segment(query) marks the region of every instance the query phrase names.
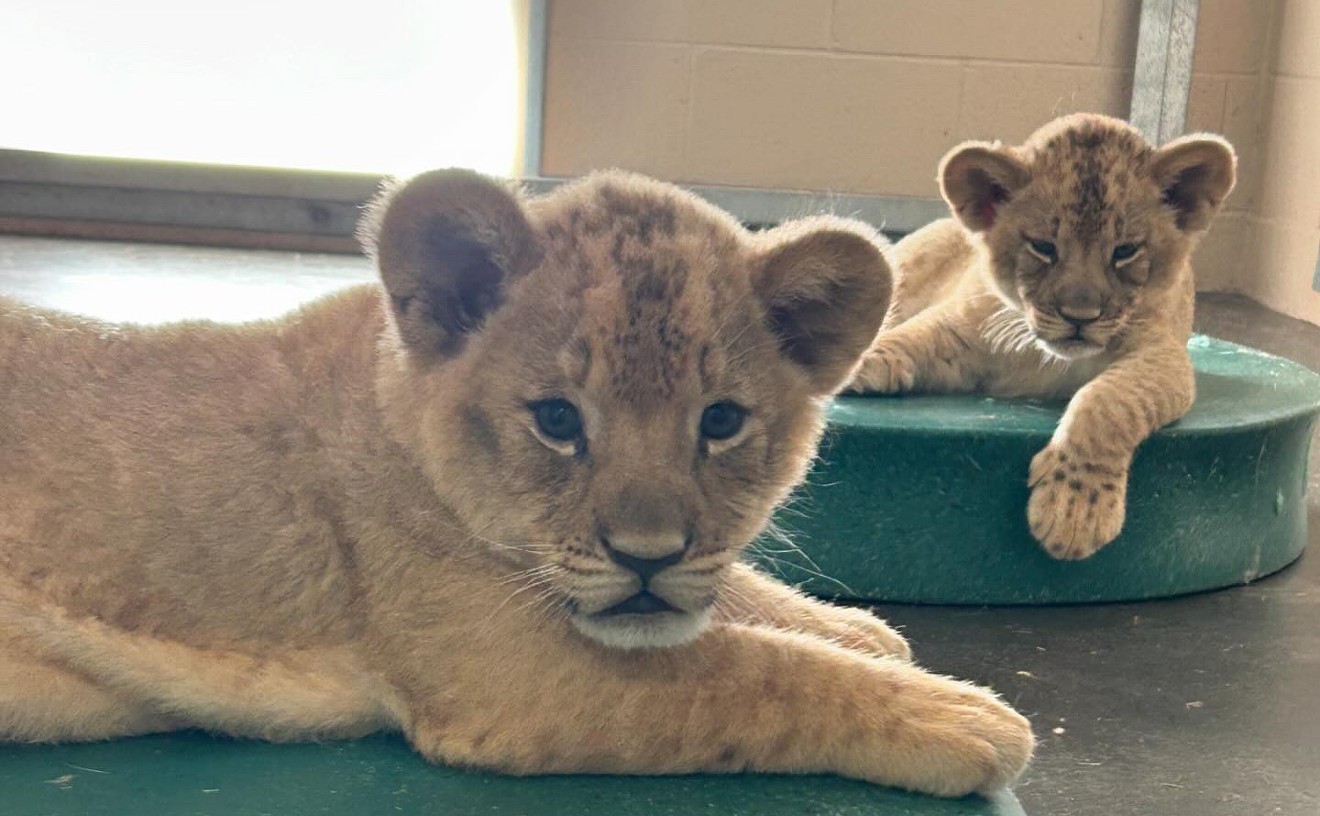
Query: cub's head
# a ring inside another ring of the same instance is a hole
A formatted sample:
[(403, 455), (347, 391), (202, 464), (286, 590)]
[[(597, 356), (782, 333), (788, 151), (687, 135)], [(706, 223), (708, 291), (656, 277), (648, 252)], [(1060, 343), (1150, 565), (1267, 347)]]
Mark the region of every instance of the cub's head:
[(1072, 359), (1098, 354), (1122, 331), (1131, 316), (1151, 294), (1164, 291), (1184, 274), (1191, 249), (1235, 183), (1235, 155), (1227, 141), (1212, 135), (1187, 136), (1154, 150), (1134, 128), (1119, 120), (1081, 113), (1055, 120), (1018, 147), (971, 141), (951, 151), (938, 170), (942, 192), (956, 217), (974, 234), (979, 234), (989, 252), (992, 286), (1008, 308), (1020, 314), (1039, 348), (1057, 357)]
[(384, 195), (364, 223), (364, 232), (381, 274), (392, 316), (379, 391), (389, 424), (467, 529), (455, 532), (454, 545), (493, 551), (509, 568), (503, 585), (513, 603), (568, 616), (582, 633), (612, 646), (662, 646), (687, 641), (701, 632), (727, 570), (804, 473), (817, 447), (823, 401), (846, 383), (884, 317), (891, 279), (875, 232), (855, 222), (822, 216), (751, 234), (724, 212), (672, 186), (628, 174), (599, 174), (530, 200), (469, 172), (439, 170)]

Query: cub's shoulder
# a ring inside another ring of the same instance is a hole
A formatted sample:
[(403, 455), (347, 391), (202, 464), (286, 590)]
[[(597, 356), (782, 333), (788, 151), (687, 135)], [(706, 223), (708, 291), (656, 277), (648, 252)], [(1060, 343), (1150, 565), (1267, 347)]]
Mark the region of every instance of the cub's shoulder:
[(897, 284), (886, 326), (902, 322), (936, 303), (963, 296), (965, 278), (973, 274), (974, 248), (963, 227), (953, 218), (945, 218), (934, 222), (904, 237), (887, 253)]
[(973, 248), (964, 228), (954, 218), (944, 218), (931, 223), (902, 238), (890, 251), (890, 258), (896, 264), (910, 268), (937, 268), (970, 260)]

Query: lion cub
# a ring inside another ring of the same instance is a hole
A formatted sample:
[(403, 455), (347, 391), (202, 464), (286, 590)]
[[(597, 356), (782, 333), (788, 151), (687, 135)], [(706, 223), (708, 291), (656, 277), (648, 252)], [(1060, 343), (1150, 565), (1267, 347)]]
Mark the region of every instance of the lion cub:
[(895, 295), (884, 325), (850, 389), (882, 393), (981, 391), (995, 396), (1072, 397), (1051, 443), (1033, 459), (1029, 475), (1031, 494), (1027, 511), (1031, 532), (1055, 558), (1083, 559), (1114, 539), (1123, 526), (1128, 472), (1136, 447), (1156, 429), (1181, 417), (1194, 401), (1193, 370), (1185, 347), (1192, 328), (1194, 281), (1188, 258), (1235, 181), (1235, 156), (1230, 144), (1215, 135), (1188, 136), (1155, 150), (1127, 123), (1100, 115), (1079, 114), (1055, 120), (1016, 148), (983, 142), (961, 144), (943, 159), (938, 172), (941, 191), (956, 218), (936, 222), (899, 241), (889, 257), (896, 267)]
[(291, 741), (399, 729), (428, 759), (519, 773), (831, 772), (938, 795), (1000, 788), (1018, 776), (1033, 749), (1029, 724), (987, 691), (916, 669), (901, 637), (872, 615), (814, 601), (739, 562), (741, 553), (805, 473), (822, 431), (822, 404), (846, 382), (878, 329), (890, 296), (890, 276), (874, 232), (856, 222), (821, 217), (753, 235), (722, 211), (671, 186), (626, 174), (601, 174), (530, 200), (469, 172), (445, 171), (424, 175), (382, 197), (363, 226), (383, 284), (329, 296), (281, 320), (238, 326), (190, 323), (154, 328), (116, 326), (0, 301), (0, 740), (83, 740), (186, 727)]

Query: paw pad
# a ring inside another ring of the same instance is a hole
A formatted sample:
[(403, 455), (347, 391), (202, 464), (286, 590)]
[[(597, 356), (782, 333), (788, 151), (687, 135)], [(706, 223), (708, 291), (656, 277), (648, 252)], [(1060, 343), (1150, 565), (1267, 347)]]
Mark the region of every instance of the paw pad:
[(1063, 559), (1079, 559), (1087, 557), (1117, 537), (1122, 528), (1125, 515), (1126, 464), (1085, 458), (1074, 452), (1068, 453), (1051, 444), (1033, 459), (1029, 481), (1031, 492), (1028, 507), (1028, 521), (1032, 534), (1053, 557)]

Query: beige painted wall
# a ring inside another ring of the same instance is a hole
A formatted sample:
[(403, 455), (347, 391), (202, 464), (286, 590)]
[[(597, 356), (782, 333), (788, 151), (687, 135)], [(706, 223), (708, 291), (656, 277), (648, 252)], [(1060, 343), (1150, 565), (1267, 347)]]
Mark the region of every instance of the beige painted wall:
[(1239, 148), (1239, 186), (1197, 257), (1198, 283), (1202, 289), (1242, 292), (1281, 312), (1320, 324), (1320, 293), (1312, 289), (1320, 250), (1320, 46), (1320, 3), (1315, 0), (1202, 0), (1202, 23), (1198, 28), (1196, 71), (1189, 113), (1189, 127), (1222, 132)]
[[(622, 166), (675, 181), (932, 197), (935, 162), (954, 143), (969, 137), (1019, 138), (1056, 114), (1086, 109), (1126, 114), (1139, 0), (703, 0), (551, 0), (543, 171), (570, 176), (600, 166)], [(1025, 36), (1016, 20), (1032, 17), (1032, 34)]]
[[(620, 166), (679, 182), (924, 197), (937, 196), (933, 176), (938, 157), (963, 138), (1019, 140), (1053, 116), (1081, 109), (1127, 115), (1140, 0), (551, 0), (542, 170), (548, 175), (575, 175), (598, 167)], [(1196, 259), (1201, 288), (1244, 292), (1281, 311), (1320, 323), (1320, 294), (1310, 291), (1320, 226), (1320, 136), (1320, 0), (1201, 0), (1188, 128), (1224, 133), (1240, 150), (1240, 184)]]
[(1279, 40), (1274, 62), (1272, 100), (1264, 128), (1266, 141), (1262, 189), (1253, 251), (1243, 279), (1242, 289), (1273, 308), (1320, 324), (1320, 293), (1313, 288), (1320, 270), (1320, 136), (1320, 3), (1313, 0), (1290, 0), (1282, 5), (1278, 26)]

